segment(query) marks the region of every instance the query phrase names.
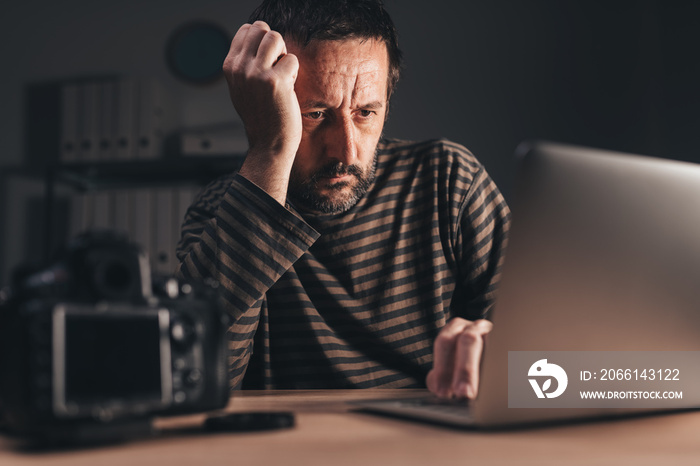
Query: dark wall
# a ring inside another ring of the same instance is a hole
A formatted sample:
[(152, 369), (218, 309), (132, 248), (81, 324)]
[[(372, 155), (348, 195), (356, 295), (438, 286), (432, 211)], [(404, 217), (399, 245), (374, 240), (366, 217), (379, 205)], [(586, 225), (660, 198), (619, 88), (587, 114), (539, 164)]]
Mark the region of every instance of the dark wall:
[[(700, 75), (698, 57), (700, 1), (611, 0), (385, 0), (398, 28), (407, 63), (394, 100), (386, 135), (410, 138), (448, 137), (468, 145), (488, 166), (497, 180), (506, 183), (510, 155), (518, 141), (529, 138), (545, 138), (695, 161), (698, 93), (696, 84)], [(12, 2), (0, 19), (3, 38), (0, 49), (6, 60), (0, 80), (0, 164), (21, 162), (24, 146), (22, 139), (23, 88), (29, 83), (81, 75), (119, 73), (133, 75), (155, 75), (164, 79), (183, 103), (183, 125), (189, 125), (237, 118), (230, 106), (223, 81), (203, 89), (184, 85), (168, 74), (162, 50), (169, 33), (188, 18), (214, 19), (233, 33), (256, 4), (258, 0), (152, 0), (146, 3), (135, 0), (67, 0), (63, 2)]]
[(700, 1), (625, 1), (499, 0), (454, 2), (435, 0), (397, 9), (394, 13), (407, 59), (404, 81), (400, 83), (389, 128), (398, 133), (421, 137), (446, 136), (464, 143), (480, 157), (506, 192), (513, 167), (511, 156), (517, 143), (525, 139), (540, 138), (700, 162), (699, 95), (697, 84), (700, 80)]

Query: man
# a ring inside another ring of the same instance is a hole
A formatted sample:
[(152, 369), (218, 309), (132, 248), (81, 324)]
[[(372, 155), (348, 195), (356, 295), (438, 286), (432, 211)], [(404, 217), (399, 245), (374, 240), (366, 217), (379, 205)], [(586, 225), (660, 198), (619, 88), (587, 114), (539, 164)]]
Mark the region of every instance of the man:
[(484, 336), (492, 327), (485, 317), (494, 300), (510, 213), (502, 197), (480, 163), (463, 147), (445, 140), (420, 143), (381, 139), (391, 94), (398, 79), (401, 58), (394, 26), (379, 0), (266, 0), (236, 33), (224, 65), (232, 102), (245, 126), (250, 147), (240, 172), (221, 178), (205, 189), (188, 213), (178, 251), (181, 275), (194, 281), (212, 277), (220, 282), (223, 301), (236, 320), (230, 333), (232, 387), (281, 388), (425, 387), (440, 396), (474, 398), (478, 388), (478, 370)]

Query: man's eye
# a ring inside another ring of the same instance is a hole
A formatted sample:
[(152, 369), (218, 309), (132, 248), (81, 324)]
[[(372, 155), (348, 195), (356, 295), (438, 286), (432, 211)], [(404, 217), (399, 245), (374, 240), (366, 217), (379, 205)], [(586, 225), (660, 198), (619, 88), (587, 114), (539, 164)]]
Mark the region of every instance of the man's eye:
[(375, 114), (375, 112), (370, 110), (359, 110), (359, 115), (364, 118), (368, 118)]
[(305, 114), (306, 117), (313, 120), (318, 120), (322, 118), (323, 118), (323, 112), (321, 111), (317, 111), (313, 112), (310, 112)]

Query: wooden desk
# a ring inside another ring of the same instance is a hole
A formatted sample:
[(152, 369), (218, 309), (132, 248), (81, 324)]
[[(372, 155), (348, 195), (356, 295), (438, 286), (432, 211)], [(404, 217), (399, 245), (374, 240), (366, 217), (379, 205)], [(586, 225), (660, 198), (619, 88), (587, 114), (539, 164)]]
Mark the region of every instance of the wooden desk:
[[(251, 433), (225, 433), (206, 435), (189, 435), (174, 434), (161, 438), (91, 449), (45, 453), (25, 453), (13, 450), (5, 439), (0, 439), (0, 466), (55, 465), (76, 466), (199, 465), (274, 466), (417, 465), (433, 466), (487, 464), (561, 465), (616, 464), (656, 465), (663, 464), (700, 464), (700, 411), (659, 416), (501, 432), (462, 431), (351, 412), (345, 402), (356, 399), (404, 396), (412, 397), (425, 392), (418, 390), (324, 390), (320, 391), (291, 391), (247, 392), (234, 398), (227, 409), (231, 411), (271, 410), (290, 410), (296, 413), (297, 427), (285, 430)], [(198, 415), (157, 421), (158, 427), (174, 429), (200, 423), (205, 416)]]

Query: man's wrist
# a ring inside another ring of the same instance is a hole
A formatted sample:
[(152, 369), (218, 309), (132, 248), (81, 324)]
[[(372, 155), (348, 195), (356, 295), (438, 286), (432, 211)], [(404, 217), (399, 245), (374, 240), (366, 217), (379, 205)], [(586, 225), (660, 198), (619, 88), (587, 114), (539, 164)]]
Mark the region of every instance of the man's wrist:
[(239, 174), (247, 179), (259, 187), (281, 204), (285, 206), (289, 180), (293, 159), (290, 161), (278, 156), (271, 156), (268, 154), (253, 153), (249, 152), (239, 172)]

